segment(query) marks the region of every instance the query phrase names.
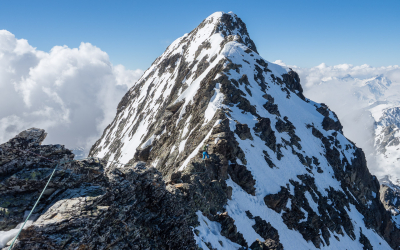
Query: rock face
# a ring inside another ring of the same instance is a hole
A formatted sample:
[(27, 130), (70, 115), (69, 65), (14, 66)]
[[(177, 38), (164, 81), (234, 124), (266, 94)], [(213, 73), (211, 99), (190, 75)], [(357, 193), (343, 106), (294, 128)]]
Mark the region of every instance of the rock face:
[[(34, 223), (22, 231), (13, 249), (196, 249), (192, 231), (189, 226), (188, 213), (179, 197), (168, 192), (160, 174), (155, 168), (148, 168), (141, 162), (122, 168), (111, 167), (104, 170), (105, 162), (96, 158), (89, 158), (74, 162), (72, 152), (59, 145), (40, 145), (47, 134), (42, 129), (28, 129), (4, 144), (0, 145), (0, 169), (1, 173), (0, 192), (0, 230), (5, 231), (13, 228), (21, 222), (33, 206), (55, 165), (60, 164), (59, 170), (55, 174), (33, 215)], [(44, 155), (47, 159), (37, 156), (36, 154)], [(68, 161), (65, 165), (61, 160)]]
[(385, 176), (384, 178), (380, 179), (381, 186), (380, 191), (380, 195), (381, 201), (384, 206), (386, 210), (390, 210), (394, 215), (400, 214), (400, 188), (399, 184), (400, 184), (399, 180), (397, 180), (397, 185), (392, 182), (390, 178), (390, 176)]
[[(25, 212), (31, 209), (45, 184), (55, 165), (61, 161), (72, 160), (73, 154), (67, 149), (60, 145), (40, 145), (47, 135), (44, 130), (33, 128), (22, 132), (5, 144), (0, 145), (0, 230), (3, 231), (15, 228), (19, 222), (23, 220)], [(77, 182), (81, 182), (83, 176), (73, 175), (69, 171), (64, 174), (56, 173), (43, 199), (44, 203), (41, 203), (35, 212), (40, 214), (47, 206), (45, 199), (49, 197), (57, 190), (66, 190), (74, 186)], [(37, 156), (37, 154), (45, 156), (47, 159)]]
[(400, 182), (398, 179), (394, 181), (393, 182), (391, 176), (385, 176), (384, 178), (380, 179), (381, 186), (380, 187), (380, 199), (386, 210), (390, 212), (392, 216), (392, 223), (396, 225), (397, 228), (400, 228)]
[[(196, 29), (173, 42), (167, 49), (151, 66), (121, 100), (115, 118), (92, 148), (89, 155), (107, 160), (133, 164), (140, 160), (158, 169), (167, 183), (167, 190), (183, 199), (192, 216), (188, 221), (193, 226), (197, 245), (204, 249), (310, 249), (317, 248), (350, 249), (398, 249), (399, 230), (380, 201), (379, 182), (368, 170), (363, 152), (342, 135), (342, 126), (336, 116), (326, 105), (313, 102), (305, 97), (297, 73), (266, 61), (258, 55), (255, 44), (251, 40), (245, 25), (235, 14), (217, 12), (205, 19)], [(210, 159), (202, 160), (201, 156), (203, 144), (209, 144)], [(115, 168), (112, 162), (106, 168)]]

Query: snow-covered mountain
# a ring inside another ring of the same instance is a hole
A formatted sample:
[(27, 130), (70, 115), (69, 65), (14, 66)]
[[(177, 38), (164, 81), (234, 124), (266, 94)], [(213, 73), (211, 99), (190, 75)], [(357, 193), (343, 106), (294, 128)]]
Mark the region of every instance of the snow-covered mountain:
[[(203, 249), (314, 249), (390, 249), (400, 247), (400, 232), (392, 218), (380, 201), (379, 182), (368, 170), (363, 151), (343, 136), (342, 127), (334, 112), (330, 111), (326, 105), (314, 102), (304, 97), (299, 77), (295, 72), (264, 60), (259, 54), (242, 20), (232, 13), (217, 12), (205, 19), (197, 28), (174, 41), (143, 75), (121, 100), (115, 118), (92, 148), (89, 155), (104, 158), (112, 169), (119, 164), (136, 164), (141, 161), (158, 169), (162, 174), (169, 192), (182, 198), (193, 215), (190, 221), (197, 245)], [(365, 82), (360, 88), (377, 96), (390, 85), (379, 77)], [(205, 144), (209, 145), (208, 151), (210, 159), (202, 160), (202, 149)], [(373, 98), (360, 93), (361, 98)]]
[(390, 86), (392, 82), (383, 75), (378, 75), (380, 76), (372, 77), (374, 78), (359, 80), (361, 79), (353, 79), (355, 83), (356, 90), (355, 94), (359, 99), (363, 101), (367, 101), (369, 103), (373, 103), (375, 102), (384, 96), (385, 96), (386, 92)]
[(365, 104), (370, 105), (374, 103), (379, 100), (386, 99), (387, 97), (387, 91), (390, 87), (392, 83), (387, 77), (382, 74), (369, 78), (365, 79), (361, 79), (353, 77), (349, 74), (345, 75), (347, 76), (341, 77), (328, 77), (322, 78), (321, 84), (329, 84), (333, 82), (338, 85), (343, 84), (347, 84), (346, 89), (350, 89), (353, 91), (353, 95), (362, 103)]

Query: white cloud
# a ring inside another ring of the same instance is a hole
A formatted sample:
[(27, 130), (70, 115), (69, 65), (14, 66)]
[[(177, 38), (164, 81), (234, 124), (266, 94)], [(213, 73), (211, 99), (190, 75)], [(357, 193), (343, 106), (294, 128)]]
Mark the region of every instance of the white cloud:
[(70, 148), (80, 146), (88, 149), (101, 134), (104, 129), (112, 120), (115, 115), (117, 105), (121, 98), (143, 73), (143, 70), (128, 70), (122, 65), (112, 66), (107, 53), (89, 43), (81, 43), (79, 48), (69, 48), (65, 46), (54, 46), (48, 54), (33, 47), (24, 39), (16, 39), (13, 34), (5, 30), (0, 30), (0, 144), (15, 136), (18, 132), (31, 127), (37, 127), (45, 129), (49, 134), (44, 143), (63, 144)]
[(303, 87), (308, 88), (316, 84), (321, 83), (322, 79), (332, 77), (341, 78), (350, 75), (355, 78), (364, 79), (383, 74), (393, 81), (396, 82), (400, 82), (400, 66), (397, 65), (384, 67), (373, 67), (366, 64), (360, 66), (356, 66), (349, 64), (342, 64), (331, 66), (327, 66), (324, 62), (319, 65), (311, 68), (302, 68), (295, 65), (286, 65), (282, 60), (278, 60), (273, 63), (286, 67), (289, 67), (296, 71), (299, 75), (302, 82)]
[[(383, 67), (372, 67), (368, 65), (355, 66), (348, 64), (342, 64), (333, 66), (329, 66), (324, 63), (311, 68), (303, 68), (293, 65), (286, 65), (282, 60), (273, 62), (287, 68), (291, 68), (299, 74), (304, 91), (304, 95), (311, 100), (327, 104), (338, 116), (343, 126), (344, 135), (355, 143), (359, 147), (361, 147), (366, 155), (368, 166), (371, 172), (379, 177), (385, 174), (389, 174), (386, 169), (376, 160), (374, 146), (374, 120), (366, 107), (371, 103), (365, 100), (361, 100), (357, 94), (364, 79), (369, 79), (382, 74), (392, 81), (391, 89), (387, 92), (393, 92), (400, 84), (400, 68), (398, 65)], [(400, 176), (400, 168), (398, 173), (389, 173)], [(386, 96), (382, 96), (383, 99), (388, 100)], [(394, 98), (400, 101), (400, 96)], [(382, 99), (374, 99), (374, 101), (379, 101)]]

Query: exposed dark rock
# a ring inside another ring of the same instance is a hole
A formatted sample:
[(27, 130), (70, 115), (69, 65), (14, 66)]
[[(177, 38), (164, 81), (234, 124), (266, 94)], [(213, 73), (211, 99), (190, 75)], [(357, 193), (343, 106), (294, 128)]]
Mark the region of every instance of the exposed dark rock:
[[(111, 167), (104, 171), (105, 162), (94, 158), (90, 158), (79, 161), (72, 160), (73, 156), (70, 151), (59, 145), (40, 146), (46, 134), (41, 129), (31, 129), (21, 133), (7, 143), (0, 145), (1, 151), (0, 169), (7, 170), (8, 176), (2, 179), (0, 186), (1, 207), (0, 222), (2, 230), (10, 229), (23, 220), (24, 212), (30, 210), (56, 164), (60, 165), (34, 213), (38, 218), (33, 225), (22, 231), (13, 249), (197, 249), (189, 224), (194, 214), (188, 212), (180, 196), (175, 196), (166, 190), (161, 174), (155, 168), (148, 168), (142, 163), (121, 168)], [(27, 153), (27, 150), (43, 155), (52, 160), (47, 160), (34, 154)]]
[[(60, 145), (41, 145), (47, 134), (43, 129), (31, 128), (20, 133), (15, 137), (5, 143), (0, 145), (0, 231), (13, 229), (23, 219), (25, 211), (33, 207), (35, 201), (33, 197), (38, 197), (53, 169), (60, 161), (71, 161), (74, 156), (71, 151)], [(49, 184), (49, 191), (44, 197), (49, 197), (56, 189), (61, 188), (65, 189), (73, 187), (82, 180), (82, 176), (74, 175), (69, 171), (62, 174), (56, 172), (52, 183)], [(44, 204), (36, 210), (39, 212), (46, 208)], [(44, 155), (47, 159), (37, 156), (37, 154)]]
[(224, 103), (225, 103), (232, 106), (237, 104), (237, 107), (245, 112), (248, 112), (256, 116), (259, 116), (256, 111), (256, 108), (250, 104), (250, 102), (245, 98), (246, 94), (239, 89), (232, 85), (230, 79), (229, 81), (226, 75), (222, 76), (217, 79), (220, 83), (222, 88), (221, 91), (225, 96)]
[(226, 66), (223, 70), (225, 72), (228, 74), (229, 74), (229, 71), (232, 70), (237, 71), (235, 72), (240, 73), (240, 68), (243, 66), (239, 64), (235, 64), (230, 61), (229, 60)]
[(237, 123), (236, 126), (236, 128), (234, 132), (238, 135), (240, 139), (244, 140), (248, 139), (253, 140), (253, 138), (251, 134), (250, 129), (247, 124), (243, 124)]
[(380, 194), (380, 199), (386, 210), (390, 211), (396, 215), (400, 213), (395, 211), (400, 209), (400, 186), (399, 186), (395, 184), (390, 181), (389, 176), (386, 176), (380, 180), (381, 185), (379, 190)]
[(152, 148), (152, 146), (150, 145), (146, 147), (143, 149), (139, 149), (139, 147), (136, 151), (134, 156), (135, 160), (140, 161), (147, 161), (149, 158), (150, 152)]
[(242, 77), (237, 81), (241, 84), (250, 85), (248, 78), (246, 74), (242, 75)]
[(266, 142), (266, 144), (269, 148), (275, 152), (276, 152), (276, 138), (274, 132), (271, 127), (271, 122), (269, 118), (259, 118), (258, 121), (253, 129), (262, 140)]
[(280, 116), (279, 110), (278, 109), (278, 105), (274, 104), (272, 103), (274, 102), (268, 102), (262, 106), (271, 114), (275, 114), (274, 115)]
[(263, 242), (258, 239), (256, 241), (251, 244), (250, 249), (255, 250), (283, 250), (283, 249), (282, 245), (279, 244), (274, 241), (270, 240), (267, 240)]
[(338, 119), (335, 123), (335, 121), (328, 117), (324, 117), (322, 124), (323, 128), (328, 131), (329, 130), (343, 131), (342, 130), (343, 126), (340, 123)]
[(201, 53), (203, 49), (207, 49), (206, 50), (211, 48), (211, 43), (208, 41), (203, 42), (201, 45), (200, 45), (195, 53), (195, 59), (197, 58), (200, 53)]
[(307, 165), (305, 160), (302, 154), (298, 153), (293, 148), (294, 145), (299, 150), (303, 149), (302, 148), (299, 142), (300, 138), (296, 135), (295, 130), (296, 129), (293, 124), (289, 121), (287, 117), (285, 116), (283, 122), (279, 117), (277, 120), (275, 127), (279, 133), (283, 133), (284, 132), (288, 133), (290, 137), (290, 141), (285, 141), (287, 140), (283, 139), (284, 144), (289, 146), (292, 147), (292, 153), (298, 156), (303, 165)]
[[(386, 212), (382, 204), (379, 200), (379, 195), (373, 196), (372, 193), (378, 194), (379, 190), (379, 184), (376, 178), (371, 175), (368, 170), (364, 154), (361, 149), (355, 148), (355, 157), (351, 163), (348, 162), (344, 159), (340, 161), (340, 153), (338, 149), (330, 146), (335, 139), (334, 137), (329, 138), (322, 136), (324, 135), (312, 126), (312, 132), (314, 136), (321, 139), (326, 151), (325, 157), (334, 170), (334, 175), (336, 179), (342, 180), (342, 188), (347, 194), (341, 194), (331, 191), (333, 196), (330, 199), (341, 204), (339, 207), (346, 206), (351, 203), (363, 214), (365, 223), (369, 228), (374, 228), (389, 241), (392, 247), (400, 245), (400, 243), (396, 235), (400, 235), (400, 233), (394, 224), (390, 222), (390, 213)], [(347, 213), (343, 208), (340, 215), (333, 216), (333, 218), (340, 218), (347, 234), (355, 238), (350, 221), (343, 223), (343, 219)], [(356, 197), (359, 202), (345, 197)], [(371, 202), (367, 204), (366, 196)], [(346, 191), (349, 190), (351, 194)]]
[(266, 72), (270, 72), (272, 71), (268, 70), (268, 64), (265, 60), (261, 59), (256, 59), (256, 62), (259, 64), (264, 67), (264, 71)]
[(283, 82), (286, 84), (287, 88), (297, 94), (301, 99), (305, 100), (305, 98), (303, 94), (303, 90), (301, 85), (300, 83), (300, 79), (298, 75), (295, 71), (291, 70), (286, 74), (282, 74)]
[(286, 207), (287, 201), (288, 203), (289, 194), (288, 190), (286, 188), (282, 187), (281, 186), (281, 191), (276, 194), (270, 194), (264, 197), (264, 201), (267, 206), (271, 209), (272, 209), (278, 213), (280, 213), (284, 207)]
[(272, 162), (272, 161), (267, 151), (263, 150), (264, 158), (270, 168), (273, 168), (277, 166)]
[(170, 105), (166, 108), (166, 110), (171, 111), (173, 113), (177, 112), (184, 102), (182, 101), (178, 102), (177, 102)]
[(234, 242), (242, 246), (247, 246), (245, 239), (244, 239), (242, 234), (238, 232), (233, 219), (229, 216), (227, 212), (225, 212), (214, 216), (213, 220), (219, 222), (221, 225), (221, 235), (222, 235)]
[[(323, 103), (321, 103), (321, 105), (318, 109), (317, 107), (317, 111), (323, 115), (324, 117), (322, 124), (323, 128), (328, 131), (329, 130), (334, 130), (342, 132), (343, 127), (334, 112), (329, 110), (327, 106)], [(331, 118), (330, 117), (330, 113), (331, 111), (334, 117), (335, 117), (336, 121), (335, 121)]]
[(363, 250), (373, 250), (373, 248), (370, 242), (367, 237), (363, 234), (361, 228), (360, 229), (360, 236), (359, 240), (360, 242), (363, 246)]
[(267, 82), (266, 84), (265, 77), (263, 75), (263, 71), (267, 71), (266, 70), (262, 70), (258, 65), (255, 65), (255, 68), (257, 72), (258, 73), (254, 75), (254, 78), (255, 80), (261, 88), (262, 91), (265, 92), (267, 87)]
[(211, 56), (210, 63), (211, 63), (217, 58), (217, 54), (215, 55), (212, 57)]
[(158, 72), (158, 76), (160, 76), (164, 73), (166, 69), (169, 69), (171, 73), (176, 66), (177, 59), (178, 60), (181, 56), (181, 55), (177, 53), (171, 57), (169, 57), (165, 59), (161, 62), (160, 67)]
[[(252, 249), (270, 249), (283, 250), (283, 247), (279, 240), (279, 236), (278, 232), (272, 225), (261, 218), (262, 217), (256, 216), (255, 217), (249, 212), (251, 211), (246, 211), (246, 215), (251, 219), (255, 219), (255, 224), (252, 226), (257, 234), (258, 234), (266, 240), (263, 242), (259, 241), (259, 240), (253, 243), (250, 247)], [(262, 248), (257, 248), (257, 247), (261, 247)]]
[(241, 187), (248, 193), (254, 196), (255, 194), (255, 190), (256, 190), (254, 186), (255, 185), (255, 181), (250, 171), (246, 169), (246, 167), (242, 165), (236, 164), (230, 164), (228, 168), (228, 173), (234, 182), (238, 184)]
[(264, 94), (263, 97), (269, 101), (262, 106), (271, 114), (274, 114), (278, 116), (280, 116), (279, 110), (278, 109), (278, 105), (274, 104), (274, 99), (271, 95), (267, 94)]
[[(224, 34), (225, 36), (230, 34), (233, 30), (237, 30), (244, 38), (245, 36), (245, 40), (241, 40), (243, 44), (244, 44), (250, 49), (256, 53), (258, 54), (257, 49), (253, 41), (251, 40), (249, 35), (247, 31), (246, 25), (241, 19), (236, 17), (236, 21), (234, 21), (232, 16), (228, 14), (223, 14), (221, 20), (222, 25), (218, 26), (216, 33), (220, 32)], [(226, 27), (225, 29), (223, 28)]]
[(197, 70), (195, 71), (194, 76), (196, 78), (200, 76), (208, 67), (211, 64), (207, 61), (208, 57), (206, 56), (204, 56), (200, 61), (198, 64)]
[(285, 132), (290, 133), (294, 133), (295, 129), (295, 128), (291, 122), (287, 120), (289, 119), (285, 116), (284, 119), (287, 122), (285, 122), (280, 119), (277, 120), (275, 127), (279, 133)]

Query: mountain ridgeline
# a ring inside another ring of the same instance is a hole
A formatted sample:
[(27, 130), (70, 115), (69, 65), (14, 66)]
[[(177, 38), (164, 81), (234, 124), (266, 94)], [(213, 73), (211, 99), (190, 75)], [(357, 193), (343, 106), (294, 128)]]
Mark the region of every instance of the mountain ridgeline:
[[(124, 96), (118, 106), (116, 117), (90, 151), (89, 158), (73, 162), (63, 168), (61, 176), (70, 176), (75, 191), (54, 191), (47, 196), (46, 203), (37, 214), (38, 218), (20, 237), (15, 249), (270, 249), (400, 249), (400, 227), (381, 202), (379, 181), (368, 170), (363, 151), (343, 136), (342, 127), (336, 115), (324, 104), (314, 102), (305, 97), (297, 73), (265, 60), (260, 56), (242, 20), (232, 13), (217, 12), (206, 18), (197, 28), (174, 41)], [(13, 226), (23, 219), (23, 210), (11, 209), (18, 205), (10, 204), (7, 211), (14, 211)], [(210, 158), (202, 159), (203, 147), (207, 143)], [(1, 180), (0, 190), (11, 181)], [(0, 162), (0, 170), (6, 160)], [(81, 178), (87, 172), (88, 179)], [(15, 187), (12, 194), (20, 191)]]

